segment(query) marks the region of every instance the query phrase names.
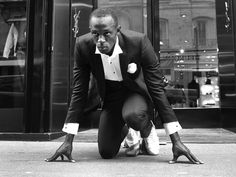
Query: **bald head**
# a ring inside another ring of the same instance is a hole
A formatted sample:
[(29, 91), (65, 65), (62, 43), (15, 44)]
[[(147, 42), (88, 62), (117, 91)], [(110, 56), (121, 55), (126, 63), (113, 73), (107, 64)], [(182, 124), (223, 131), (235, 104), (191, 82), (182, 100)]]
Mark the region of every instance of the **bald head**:
[(91, 25), (91, 19), (95, 17), (96, 18), (106, 17), (110, 17), (112, 18), (114, 23), (114, 27), (118, 27), (118, 19), (113, 10), (109, 8), (99, 8), (95, 10), (90, 14), (89, 23), (90, 27)]

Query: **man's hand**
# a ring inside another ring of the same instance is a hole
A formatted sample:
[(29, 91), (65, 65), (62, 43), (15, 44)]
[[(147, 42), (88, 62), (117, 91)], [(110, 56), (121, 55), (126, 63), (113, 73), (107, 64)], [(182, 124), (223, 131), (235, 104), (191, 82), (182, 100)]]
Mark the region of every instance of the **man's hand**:
[(56, 159), (60, 156), (62, 161), (64, 161), (64, 156), (66, 156), (68, 158), (69, 162), (74, 162), (76, 161), (72, 158), (71, 154), (72, 150), (72, 144), (69, 144), (63, 143), (56, 151), (54, 155), (49, 158), (45, 159), (46, 162), (51, 162), (56, 161)]
[(63, 162), (64, 160), (64, 156), (66, 156), (70, 163), (71, 162), (75, 162), (75, 161), (72, 157), (71, 155), (72, 151), (72, 144), (74, 136), (75, 135), (69, 134), (67, 134), (65, 138), (65, 140), (63, 144), (57, 149), (54, 155), (49, 158), (45, 159), (46, 162), (51, 162), (56, 161), (56, 159), (60, 156), (62, 160)]
[(170, 161), (168, 162), (172, 164), (177, 162), (178, 157), (182, 156), (182, 155), (186, 156), (189, 160), (191, 162), (195, 164), (203, 164), (203, 162), (197, 159), (190, 151), (181, 141), (178, 141), (174, 143), (172, 148), (173, 154), (173, 159)]
[(195, 164), (203, 164), (203, 162), (202, 162), (195, 157), (185, 145), (181, 142), (180, 137), (178, 133), (179, 132), (176, 132), (170, 135), (170, 137), (173, 145), (172, 149), (173, 155), (173, 159), (170, 161), (168, 162), (172, 164), (177, 162), (178, 157), (182, 156), (182, 155), (186, 156), (189, 160), (191, 162)]

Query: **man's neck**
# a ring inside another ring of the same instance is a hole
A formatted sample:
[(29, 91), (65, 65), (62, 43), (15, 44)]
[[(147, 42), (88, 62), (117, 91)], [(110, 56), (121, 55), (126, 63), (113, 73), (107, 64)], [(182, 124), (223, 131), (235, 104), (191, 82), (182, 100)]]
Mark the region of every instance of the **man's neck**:
[(112, 56), (114, 50), (115, 44), (110, 51), (110, 52), (105, 55)]

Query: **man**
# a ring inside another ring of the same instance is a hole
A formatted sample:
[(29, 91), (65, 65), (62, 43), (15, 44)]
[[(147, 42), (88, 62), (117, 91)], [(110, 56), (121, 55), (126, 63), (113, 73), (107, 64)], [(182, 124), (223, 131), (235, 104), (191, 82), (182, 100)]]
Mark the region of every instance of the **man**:
[[(46, 160), (48, 162), (54, 161), (60, 156), (65, 155), (71, 162), (75, 162), (71, 157), (73, 139), (78, 130), (79, 125), (87, 98), (90, 72), (91, 71), (97, 82), (99, 93), (103, 101), (103, 109), (101, 113), (98, 134), (98, 144), (99, 152), (102, 158), (109, 159), (115, 157), (119, 151), (121, 143), (125, 137), (128, 131), (127, 127), (130, 127), (137, 131), (139, 131), (144, 143), (147, 153), (151, 155), (157, 155), (159, 152), (159, 143), (154, 126), (151, 120), (153, 116), (153, 108), (157, 110), (167, 132), (171, 139), (173, 146), (172, 150), (175, 158), (170, 163), (175, 163), (180, 155), (184, 155), (193, 163), (198, 164), (202, 163), (189, 150), (181, 141), (178, 132), (181, 128), (173, 111), (164, 93), (164, 84), (160, 70), (160, 65), (153, 48), (147, 37), (143, 34), (131, 31), (122, 31), (116, 16), (112, 10), (108, 8), (101, 8), (92, 12), (89, 23), (91, 32), (80, 37), (75, 48), (74, 83), (72, 98), (63, 129), (67, 134), (64, 142), (58, 149), (54, 155)], [(129, 148), (127, 155), (131, 152), (134, 150)], [(138, 143), (134, 149), (140, 149)], [(135, 155), (139, 154), (135, 150)]]

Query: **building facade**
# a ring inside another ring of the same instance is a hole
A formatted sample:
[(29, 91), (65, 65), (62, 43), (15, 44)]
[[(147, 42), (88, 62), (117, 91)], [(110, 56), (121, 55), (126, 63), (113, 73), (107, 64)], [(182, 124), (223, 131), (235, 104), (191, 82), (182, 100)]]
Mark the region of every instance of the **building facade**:
[[(235, 57), (236, 27), (236, 3), (232, 0), (125, 0), (13, 0), (0, 0), (0, 107), (0, 130), (1, 134), (12, 133), (37, 133), (44, 134), (49, 138), (54, 133), (60, 132), (63, 124), (70, 99), (72, 85), (73, 51), (76, 38), (83, 34), (89, 32), (88, 23), (89, 14), (97, 7), (110, 7), (116, 11), (122, 29), (128, 29), (144, 33), (149, 37), (160, 60), (162, 70), (168, 82), (166, 93), (169, 101), (183, 126), (189, 128), (221, 127), (234, 129), (236, 125), (235, 117), (236, 107), (236, 61)], [(97, 127), (100, 107), (96, 105), (98, 98), (94, 95), (87, 106), (86, 117), (81, 125), (85, 128)], [(157, 120), (156, 125), (161, 125)]]

